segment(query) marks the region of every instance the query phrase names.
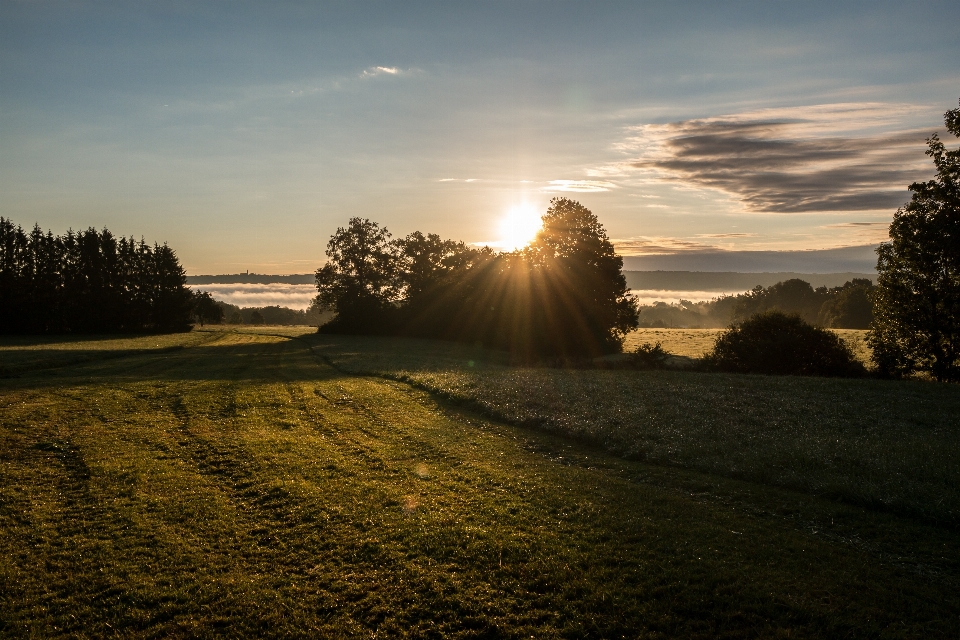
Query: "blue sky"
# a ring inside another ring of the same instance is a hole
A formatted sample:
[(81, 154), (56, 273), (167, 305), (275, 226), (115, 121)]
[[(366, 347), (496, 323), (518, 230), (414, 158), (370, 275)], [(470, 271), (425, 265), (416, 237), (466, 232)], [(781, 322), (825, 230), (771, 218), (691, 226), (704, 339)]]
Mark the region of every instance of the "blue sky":
[(328, 235), (354, 215), (378, 220), (398, 236), (419, 230), (476, 243), (500, 241), (500, 219), (520, 204), (542, 211), (553, 196), (572, 196), (594, 210), (624, 254), (679, 254), (721, 250), (822, 249), (879, 242), (910, 181), (931, 176), (923, 138), (942, 127), (942, 114), (960, 99), (960, 2), (655, 3), (255, 3), (233, 2), (96, 3), (3, 1), (0, 5), (0, 214), (26, 226), (35, 222), (56, 232), (93, 226), (172, 244), (189, 273), (307, 273), (320, 265)]

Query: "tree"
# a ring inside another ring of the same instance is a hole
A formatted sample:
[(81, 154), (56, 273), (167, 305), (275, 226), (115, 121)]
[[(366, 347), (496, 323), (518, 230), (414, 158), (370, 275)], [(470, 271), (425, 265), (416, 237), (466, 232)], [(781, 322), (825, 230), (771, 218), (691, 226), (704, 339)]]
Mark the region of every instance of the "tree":
[(256, 325), (262, 325), (265, 323), (263, 315), (261, 314), (259, 310), (254, 310), (251, 315), (251, 324)]
[(338, 228), (328, 243), (326, 253), (329, 261), (315, 273), (319, 302), (335, 311), (336, 317), (322, 327), (322, 331), (354, 334), (387, 333), (386, 327), (393, 324), (392, 314), (401, 290), (397, 266), (396, 246), (390, 242), (391, 233), (370, 220), (356, 217), (349, 220), (347, 228)]
[(213, 298), (209, 292), (199, 291), (193, 292), (193, 314), (202, 327), (205, 322), (213, 324), (219, 324), (223, 321), (224, 313), (222, 308)]
[(36, 224), (29, 234), (0, 217), (0, 333), (43, 333), (140, 331), (146, 329), (189, 330), (193, 299), (185, 284), (185, 276), (172, 249), (165, 245), (149, 247), (143, 240), (114, 236), (107, 228), (100, 231), (90, 228), (82, 232), (69, 231), (63, 236), (54, 236), (49, 230), (45, 235)]
[(806, 321), (812, 323), (817, 321), (818, 314), (828, 295), (826, 288), (815, 289), (806, 281), (799, 279), (789, 279), (765, 288), (759, 285), (746, 294), (738, 297), (733, 317), (737, 320), (743, 320), (756, 314), (771, 310), (777, 310), (787, 313), (793, 313), (797, 314)]
[(565, 198), (554, 198), (542, 219), (543, 227), (525, 253), (535, 274), (533, 296), (539, 312), (541, 329), (550, 340), (552, 351), (567, 355), (591, 355), (620, 351), (625, 334), (639, 326), (639, 313), (635, 301), (629, 297), (625, 278), (622, 272), (623, 260), (615, 251), (596, 215), (578, 202)]
[(873, 303), (871, 298), (874, 287), (870, 279), (855, 278), (842, 286), (831, 289), (829, 299), (823, 303), (818, 316), (820, 325), (829, 328), (858, 329), (868, 329), (873, 320)]
[[(911, 184), (912, 200), (895, 213), (889, 232), (890, 241), (878, 247), (878, 281), (874, 301), (874, 323), (868, 338), (878, 370), (887, 375), (898, 376), (917, 371), (928, 371), (939, 381), (960, 381), (960, 149), (949, 151), (934, 133), (927, 141), (927, 155), (931, 157), (936, 168), (936, 176), (933, 180)], [(955, 136), (960, 137), (960, 108), (945, 112), (946, 129)]]
[(462, 241), (442, 240), (438, 234), (429, 234), (425, 236), (418, 230), (402, 240), (394, 241), (397, 260), (397, 270), (403, 291), (403, 298), (409, 301), (416, 298), (436, 286), (450, 273), (469, 265), (481, 251), (467, 246)]

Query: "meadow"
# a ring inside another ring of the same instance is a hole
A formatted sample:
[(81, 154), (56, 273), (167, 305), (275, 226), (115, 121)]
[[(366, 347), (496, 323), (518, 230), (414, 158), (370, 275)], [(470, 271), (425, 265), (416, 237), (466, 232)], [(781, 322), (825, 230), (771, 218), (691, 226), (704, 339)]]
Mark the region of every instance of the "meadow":
[[(717, 337), (725, 329), (683, 329), (661, 328), (642, 328), (627, 334), (624, 344), (624, 351), (634, 351), (639, 345), (660, 343), (664, 350), (672, 354), (693, 358), (698, 358), (712, 350)], [(871, 352), (866, 342), (867, 331), (854, 329), (830, 329), (847, 343), (859, 360), (869, 367)]]
[(854, 637), (958, 637), (960, 626), (960, 534), (957, 526), (960, 393), (955, 386), (863, 380), (804, 380), (682, 372), (525, 369), (507, 366), (505, 355), (461, 345), (412, 340), (320, 336), (308, 328), (262, 327), (152, 337), (0, 340), (0, 362), (9, 376), (0, 381), (0, 636), (212, 637), (216, 636), (645, 638)]

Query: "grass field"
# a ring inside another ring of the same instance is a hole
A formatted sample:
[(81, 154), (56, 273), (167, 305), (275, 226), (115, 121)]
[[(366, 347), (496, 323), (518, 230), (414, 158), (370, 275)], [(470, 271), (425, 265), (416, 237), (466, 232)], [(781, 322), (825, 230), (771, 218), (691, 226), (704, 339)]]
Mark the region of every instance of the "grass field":
[[(894, 504), (868, 508), (831, 499), (818, 490), (795, 491), (725, 469), (693, 464), (697, 448), (684, 448), (685, 438), (701, 438), (734, 405), (753, 417), (756, 438), (784, 423), (821, 429), (800, 404), (819, 392), (862, 406), (889, 399), (858, 423), (837, 404), (814, 457), (832, 455), (825, 441), (853, 431), (844, 454), (807, 473), (856, 464), (900, 473), (914, 491), (955, 481), (956, 439), (958, 395), (956, 388), (919, 383), (869, 387), (877, 381), (812, 381), (810, 387), (776, 386), (774, 379), (674, 372), (576, 371), (518, 370), (502, 366), (499, 355), (459, 346), (416, 341), (331, 338), (288, 327), (204, 332), (175, 336), (72, 342), (9, 340), (0, 341), (0, 363), (12, 377), (0, 381), (0, 636), (110, 636), (524, 637), (735, 638), (758, 637), (958, 637), (960, 625), (960, 533), (947, 520), (953, 507), (923, 507), (920, 519)], [(624, 426), (670, 419), (678, 432), (663, 450), (682, 452), (688, 462), (627, 460), (565, 436), (566, 429), (526, 419), (523, 405), (577, 413), (593, 402), (599, 423), (607, 420), (600, 405), (620, 403), (619, 392), (649, 388), (651, 392), (620, 407), (645, 412), (624, 418)], [(736, 432), (723, 437), (743, 439), (744, 451), (699, 448), (707, 460), (736, 454), (744, 465), (765, 448)], [(870, 442), (903, 419), (888, 457), (877, 462)], [(461, 404), (451, 403), (455, 388), (427, 383), (462, 372)], [(877, 431), (864, 431), (870, 419), (896, 411)], [(731, 398), (710, 411), (709, 393)], [(484, 394), (497, 387), (505, 389), (502, 401)], [(795, 433), (792, 448), (812, 442)], [(859, 482), (841, 473), (831, 483)], [(573, 392), (593, 397), (554, 399)], [(379, 376), (351, 373), (367, 367)]]
[[(685, 329), (650, 328), (635, 330), (627, 335), (624, 344), (624, 351), (632, 351), (644, 343), (654, 344), (659, 342), (664, 349), (672, 354), (696, 358), (712, 350), (717, 337), (724, 329)], [(867, 330), (841, 329), (831, 329), (835, 333), (845, 341), (860, 361), (869, 367), (871, 351), (866, 343)]]

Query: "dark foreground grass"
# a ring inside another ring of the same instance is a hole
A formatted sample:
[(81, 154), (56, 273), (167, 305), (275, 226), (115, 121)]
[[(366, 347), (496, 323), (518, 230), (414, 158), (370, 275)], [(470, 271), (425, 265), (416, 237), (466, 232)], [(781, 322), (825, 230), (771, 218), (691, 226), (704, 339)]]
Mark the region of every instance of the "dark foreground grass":
[(951, 529), (737, 480), (617, 458), (563, 438), (489, 421), (394, 380), (345, 374), (325, 365), (299, 341), (277, 336), (225, 333), (188, 348), (98, 360), (0, 381), (0, 635), (95, 637), (313, 636), (318, 637), (701, 637), (956, 637), (960, 632), (960, 537)]
[(614, 371), (508, 367), (502, 355), (446, 343), (397, 339), (365, 339), (316, 335), (308, 338), (325, 357), (345, 371), (370, 373), (408, 382), (513, 424), (535, 427), (594, 443), (622, 456), (780, 486), (960, 527), (960, 386), (911, 381), (856, 380), (664, 371)]

